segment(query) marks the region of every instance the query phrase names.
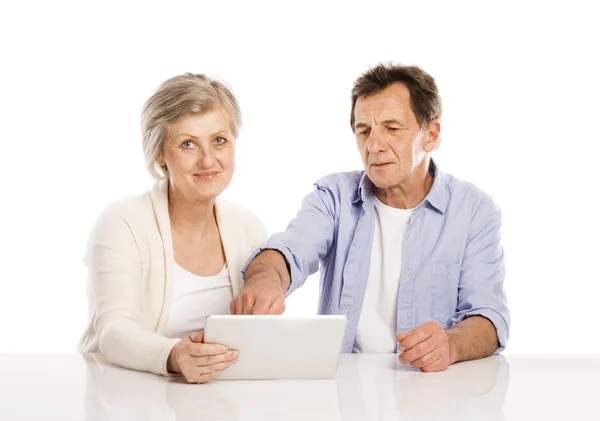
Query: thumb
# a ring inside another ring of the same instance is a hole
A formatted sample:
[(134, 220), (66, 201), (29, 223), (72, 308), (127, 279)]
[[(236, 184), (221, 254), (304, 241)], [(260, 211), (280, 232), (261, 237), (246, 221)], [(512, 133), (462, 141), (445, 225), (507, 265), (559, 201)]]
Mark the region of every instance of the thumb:
[[(199, 330), (193, 337), (192, 342), (197, 343), (201, 343), (203, 342), (204, 332), (203, 330)], [(190, 335), (191, 337), (193, 336), (191, 335)]]

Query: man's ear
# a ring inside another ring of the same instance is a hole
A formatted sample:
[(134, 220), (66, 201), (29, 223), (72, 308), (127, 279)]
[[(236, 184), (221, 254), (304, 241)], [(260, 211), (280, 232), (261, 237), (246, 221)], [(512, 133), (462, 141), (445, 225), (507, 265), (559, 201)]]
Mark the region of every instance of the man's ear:
[(426, 142), (424, 146), (425, 151), (429, 153), (433, 152), (439, 145), (440, 139), (441, 123), (439, 119), (435, 119), (429, 123), (425, 130), (425, 134)]

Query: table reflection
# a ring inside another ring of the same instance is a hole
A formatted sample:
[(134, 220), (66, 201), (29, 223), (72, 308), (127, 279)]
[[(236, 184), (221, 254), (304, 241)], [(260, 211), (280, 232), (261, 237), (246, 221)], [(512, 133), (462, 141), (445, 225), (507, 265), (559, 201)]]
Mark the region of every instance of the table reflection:
[(272, 380), (250, 381), (216, 381), (205, 384), (187, 384), (180, 378), (166, 378), (147, 373), (142, 373), (117, 367), (103, 362), (102, 357), (91, 355), (86, 356), (87, 374), (85, 404), (86, 419), (101, 420), (174, 420), (180, 421), (193, 420), (294, 420), (335, 421), (341, 419), (339, 402), (335, 380)]
[(504, 418), (502, 409), (509, 382), (509, 365), (504, 357), (497, 356), (481, 360), (456, 364), (439, 373), (423, 373), (409, 366), (399, 364), (394, 355), (342, 355), (336, 380), (272, 380), (250, 381), (216, 381), (206, 384), (188, 384), (178, 377), (167, 378), (125, 369), (104, 363), (101, 357), (96, 355), (85, 356), (87, 372), (85, 400), (86, 420), (125, 420), (247, 420), (359, 421), (394, 420), (500, 420)]
[(503, 356), (496, 356), (477, 361), (458, 363), (439, 373), (423, 373), (409, 366), (400, 364), (393, 357), (382, 364), (382, 355), (359, 355), (354, 359), (343, 359), (337, 378), (339, 398), (342, 404), (342, 417), (343, 421), (362, 420), (479, 420), (500, 420), (504, 418), (502, 409), (509, 383), (509, 364)]

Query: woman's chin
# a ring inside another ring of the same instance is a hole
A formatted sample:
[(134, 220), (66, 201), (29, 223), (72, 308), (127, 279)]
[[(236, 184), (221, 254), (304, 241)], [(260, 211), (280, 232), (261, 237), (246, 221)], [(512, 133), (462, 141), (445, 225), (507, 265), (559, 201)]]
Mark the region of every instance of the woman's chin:
[(216, 199), (223, 191), (224, 187), (220, 185), (216, 185), (212, 186), (202, 186), (202, 188), (197, 186), (194, 192), (195, 199), (199, 201), (208, 201)]

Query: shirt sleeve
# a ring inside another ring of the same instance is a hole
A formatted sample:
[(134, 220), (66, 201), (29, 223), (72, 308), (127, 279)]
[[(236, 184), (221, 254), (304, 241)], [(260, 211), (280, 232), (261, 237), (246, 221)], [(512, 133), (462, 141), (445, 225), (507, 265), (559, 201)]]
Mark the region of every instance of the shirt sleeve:
[(501, 244), (501, 237), (500, 232), (502, 219), (500, 211), (489, 199), (483, 202), (474, 214), (471, 223), (461, 270), (457, 311), (452, 319), (453, 326), (470, 316), (480, 315), (488, 319), (495, 327), (498, 340), (498, 347), (494, 354), (500, 353), (506, 346), (509, 335), (510, 317), (504, 289), (505, 270), (504, 253)]
[(279, 251), (285, 258), (290, 270), (291, 283), (286, 295), (287, 296), (304, 283), (308, 276), (318, 271), (320, 260), (324, 258), (329, 251), (334, 239), (335, 215), (335, 198), (333, 192), (328, 188), (315, 184), (315, 189), (303, 199), (301, 208), (294, 219), (290, 223), (285, 232), (272, 235), (265, 244), (254, 251), (242, 269), (244, 276), (248, 265), (263, 250), (271, 249)]

